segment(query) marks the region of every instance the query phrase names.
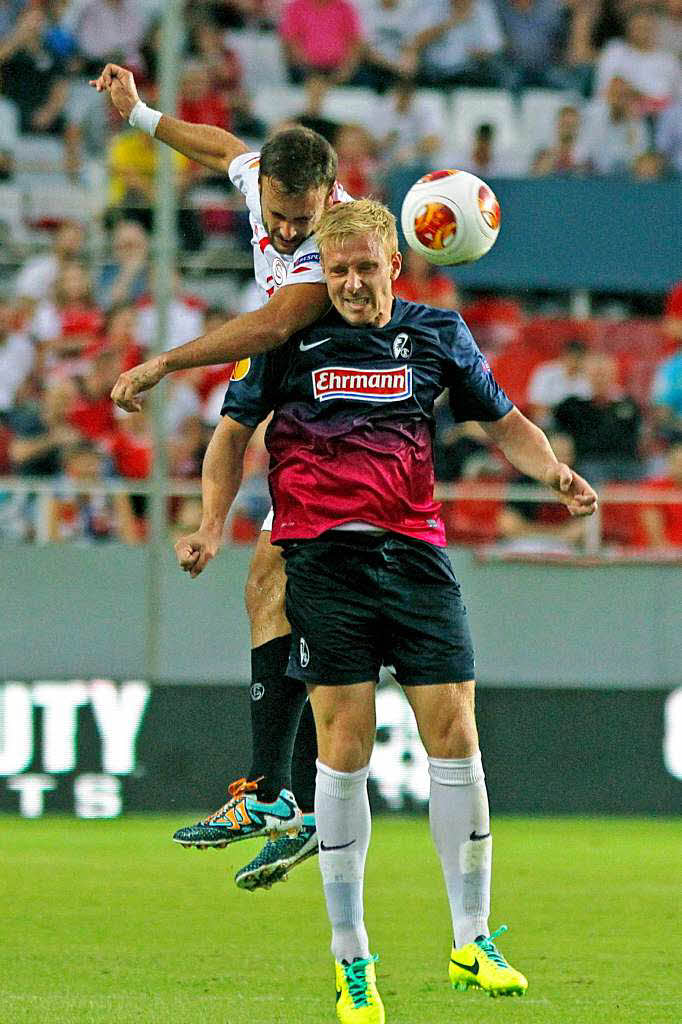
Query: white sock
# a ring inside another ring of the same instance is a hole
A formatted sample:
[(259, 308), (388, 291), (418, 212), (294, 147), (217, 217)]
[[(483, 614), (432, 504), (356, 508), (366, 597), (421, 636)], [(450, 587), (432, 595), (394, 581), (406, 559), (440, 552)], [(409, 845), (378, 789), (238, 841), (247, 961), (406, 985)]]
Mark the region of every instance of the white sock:
[(459, 948), (481, 935), (488, 935), (492, 854), (488, 800), (480, 751), (471, 757), (459, 759), (428, 759), (431, 780), (429, 814), (432, 835), (441, 861), (451, 912), (455, 945)]
[(364, 924), (363, 893), (364, 870), (371, 829), (371, 818), (367, 790), (368, 767), (352, 773), (335, 771), (317, 760), (315, 811), (319, 844), (319, 860), (328, 914), (332, 928), (332, 953), (336, 959), (351, 962), (356, 957), (367, 958), (369, 954), (368, 939)]

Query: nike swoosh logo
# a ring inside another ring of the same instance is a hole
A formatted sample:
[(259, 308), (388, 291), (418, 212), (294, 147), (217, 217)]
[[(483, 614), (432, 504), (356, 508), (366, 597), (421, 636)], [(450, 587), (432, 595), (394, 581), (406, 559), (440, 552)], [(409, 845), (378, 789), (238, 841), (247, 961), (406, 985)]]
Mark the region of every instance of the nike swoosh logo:
[(460, 963), (455, 960), (451, 958), (451, 963), (459, 967), (468, 971), (474, 975), (477, 975), (479, 972), (479, 963), (477, 959), (475, 959), (473, 965), (468, 965)]
[(481, 840), (490, 837), (491, 834), (490, 831), (488, 833), (480, 835), (475, 832), (475, 829), (470, 835), (470, 840), (472, 841)]
[(321, 851), (331, 851), (343, 849), (348, 847), (356, 842), (355, 838), (354, 840), (344, 844), (329, 846), (325, 845), (324, 841), (321, 841), (320, 846)]
[(306, 344), (304, 342), (300, 342), (300, 351), (306, 351), (313, 348), (323, 344), (331, 340), (331, 336), (329, 336), (317, 341)]

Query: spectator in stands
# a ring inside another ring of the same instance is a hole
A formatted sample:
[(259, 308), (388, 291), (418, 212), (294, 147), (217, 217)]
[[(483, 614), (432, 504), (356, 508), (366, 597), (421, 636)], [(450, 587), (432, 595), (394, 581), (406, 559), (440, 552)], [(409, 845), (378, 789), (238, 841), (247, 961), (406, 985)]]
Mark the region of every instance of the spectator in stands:
[(87, 62), (85, 71), (89, 74), (99, 74), (103, 65), (110, 61), (126, 66), (139, 68), (141, 64), (140, 50), (145, 30), (145, 7), (136, 0), (90, 0), (81, 9), (75, 21), (75, 29), (81, 52)]
[(63, 476), (53, 497), (48, 502), (48, 536), (50, 541), (92, 541), (117, 540), (127, 543), (138, 543), (139, 539), (129, 497), (124, 494), (93, 494), (89, 487), (104, 483), (104, 466), (102, 455), (92, 442), (82, 441), (67, 447), (64, 453)]
[(616, 39), (606, 45), (598, 60), (595, 92), (600, 95), (604, 95), (612, 78), (617, 75), (628, 82), (640, 96), (640, 113), (645, 114), (657, 114), (679, 98), (682, 79), (679, 58), (658, 48), (656, 14), (652, 8), (637, 5), (628, 15), (626, 25), (626, 38)]
[(668, 450), (666, 471), (660, 476), (646, 482), (644, 486), (653, 491), (678, 489), (680, 493), (679, 503), (664, 503), (641, 506), (640, 511), (641, 524), (646, 538), (647, 546), (658, 548), (671, 547), (682, 548), (682, 442), (678, 442)]
[(45, 35), (48, 24), (44, 11), (38, 7), (31, 7), (20, 16), (12, 33), (0, 42), (0, 69), (3, 93), (16, 104), (19, 111), (21, 132), (30, 133), (62, 134), (66, 125), (65, 107), (69, 93), (69, 85), (60, 56), (51, 49), (46, 40)]
[(588, 400), (591, 396), (591, 387), (587, 369), (587, 347), (583, 341), (576, 339), (566, 342), (559, 358), (539, 364), (532, 373), (528, 385), (529, 412), (532, 419), (545, 430), (552, 426), (552, 409), (568, 398), (575, 397)]
[(296, 84), (303, 82), (311, 74), (322, 75), (332, 83), (338, 85), (351, 82), (363, 55), (364, 41), (359, 14), (350, 0), (290, 0), (284, 8), (279, 26), (279, 31), (291, 81)]
[(138, 311), (134, 305), (124, 303), (117, 306), (112, 306), (106, 315), (102, 341), (102, 346), (105, 351), (110, 352), (115, 356), (119, 369), (119, 374), (131, 368), (144, 360), (144, 351), (135, 338)]
[(148, 293), (150, 285), (149, 239), (146, 231), (137, 220), (121, 220), (115, 226), (112, 234), (111, 245), (114, 261), (102, 267), (97, 288), (99, 303), (103, 309), (108, 310), (118, 306), (134, 303)]
[(666, 176), (666, 161), (664, 156), (654, 150), (649, 149), (635, 157), (630, 168), (632, 178), (637, 181), (642, 182), (660, 181)]
[(418, 95), (413, 78), (401, 78), (383, 100), (377, 121), (381, 128), (379, 150), (382, 161), (386, 166), (435, 163), (442, 148), (444, 126), (439, 121), (433, 105)]
[(374, 0), (363, 12), (366, 37), (363, 59), (365, 71), (370, 85), (382, 94), (387, 89), (399, 85), (404, 78), (409, 75), (410, 61), (405, 59), (405, 51), (414, 38), (415, 30), (415, 8), (406, 0)]
[(406, 52), (406, 58), (417, 73), (420, 84), (436, 87), (457, 85), (476, 86), (503, 86), (506, 80), (506, 66), (502, 56), (505, 39), (492, 0), (444, 0), (435, 9), (436, 22), (419, 32)]
[(12, 472), (21, 475), (53, 476), (61, 472), (63, 455), (66, 447), (80, 440), (82, 435), (68, 422), (68, 412), (74, 396), (73, 382), (62, 382), (39, 393), (26, 386), (20, 392), (14, 405), (6, 415), (6, 421), (12, 436), (9, 451)]
[(590, 398), (570, 397), (561, 402), (554, 410), (554, 418), (560, 430), (570, 435), (575, 445), (577, 470), (600, 483), (611, 481), (628, 481), (640, 479), (641, 470), (639, 444), (642, 421), (641, 411), (633, 398), (623, 392), (618, 383), (618, 370), (615, 358), (605, 353), (593, 353), (588, 362), (588, 371), (592, 394)]
[(663, 325), (665, 333), (677, 347), (673, 353), (661, 362), (657, 369), (653, 382), (651, 398), (657, 430), (664, 440), (675, 443), (682, 442), (682, 281), (672, 289), (666, 300)]
[(581, 168), (577, 159), (577, 146), (581, 123), (581, 116), (578, 108), (573, 105), (566, 105), (559, 110), (556, 123), (556, 141), (551, 147), (541, 150), (535, 155), (531, 169), (531, 175), (537, 177), (572, 174), (579, 172)]
[[(202, 61), (194, 60), (185, 64), (181, 76), (178, 100), (178, 116), (183, 120), (198, 124), (207, 124), (230, 130), (232, 122), (231, 108), (225, 96), (214, 86), (208, 69)], [(198, 173), (200, 165), (193, 165), (192, 169), (194, 173)]]
[[(123, 218), (137, 220), (148, 230), (152, 228), (156, 186), (156, 171), (158, 156), (158, 147), (153, 138), (141, 131), (124, 129), (115, 135), (109, 146), (108, 163), (110, 173), (109, 186), (109, 220)], [(194, 250), (201, 246), (203, 237), (196, 211), (188, 208), (185, 202), (185, 194), (192, 182), (190, 171), (190, 161), (175, 150), (172, 155), (178, 193), (178, 230), (183, 247)]]
[(57, 229), (51, 251), (29, 258), (17, 275), (14, 285), (14, 291), (25, 312), (31, 312), (39, 301), (54, 297), (54, 287), (57, 279), (65, 265), (74, 259), (83, 258), (86, 237), (83, 225), (79, 222), (65, 219)]
[(188, 479), (200, 479), (203, 461), (207, 446), (206, 431), (200, 416), (196, 415), (189, 415), (184, 418), (168, 441), (168, 472), (170, 477)]
[(571, 70), (563, 61), (564, 27), (564, 5), (558, 0), (497, 0), (497, 9), (506, 39), (505, 53), (510, 66), (506, 86), (516, 92), (526, 87), (546, 87), (560, 89), (569, 89), (575, 86), (575, 77)]
[[(169, 307), (167, 333), (165, 348), (173, 348), (197, 337), (204, 332), (204, 313), (205, 303), (200, 299), (184, 291), (183, 282), (179, 275), (175, 275), (173, 282), (174, 290)], [(158, 312), (153, 299), (153, 295), (150, 291), (137, 303), (138, 311), (135, 333), (136, 340), (141, 347), (148, 350), (157, 344)]]
[(15, 308), (8, 297), (0, 295), (0, 414), (9, 410), (13, 405), (18, 392), (32, 370), (35, 362), (35, 352), (33, 343), (25, 331), (17, 329)]
[(79, 433), (82, 437), (92, 441), (103, 441), (109, 438), (116, 428), (114, 406), (109, 397), (118, 375), (119, 359), (113, 350), (102, 350), (94, 357), (90, 370), (81, 377), (74, 378), (73, 382), (74, 388), (72, 398), (67, 413), (67, 420)]
[(631, 168), (636, 158), (647, 151), (649, 143), (647, 126), (639, 111), (639, 96), (630, 84), (623, 78), (614, 76), (610, 81), (603, 95), (595, 97), (584, 112), (581, 129), (576, 148), (576, 162), (592, 173), (602, 175), (618, 173), (624, 173)]
[(455, 282), (448, 274), (431, 264), (420, 254), (408, 248), (404, 252), (403, 269), (394, 286), (394, 293), (405, 300), (423, 303), (444, 309), (457, 309), (459, 304), (459, 296)]
[(658, 118), (656, 129), (656, 149), (665, 157), (669, 171), (682, 176), (682, 98), (666, 108)]
[(663, 0), (663, 9), (659, 15), (658, 21), (657, 42), (659, 48), (672, 54), (682, 61), (682, 0)]
[(41, 371), (48, 382), (65, 379), (88, 372), (97, 348), (104, 321), (103, 314), (95, 302), (91, 278), (83, 266), (77, 259), (64, 262), (56, 280), (54, 288), (54, 298), (39, 303), (31, 324), (31, 330), (39, 345)]
[(211, 90), (218, 93), (230, 109), (242, 102), (241, 87), (243, 73), (239, 58), (235, 50), (227, 45), (224, 33), (213, 20), (202, 18), (194, 28), (192, 34), (193, 50), (197, 58), (205, 68), (209, 76)]
[(469, 151), (461, 155), (455, 154), (452, 165), (469, 171), (484, 178), (495, 177), (520, 176), (525, 169), (518, 154), (502, 150), (496, 145), (496, 128), (494, 124), (484, 122), (476, 126)]
[(368, 196), (378, 197), (380, 193), (378, 174), (377, 146), (375, 141), (368, 130), (360, 124), (344, 124), (339, 127), (335, 139), (335, 146), (338, 158), (338, 177), (350, 194), (357, 197)]
[(107, 449), (112, 459), (115, 473), (119, 476), (130, 479), (146, 479), (151, 473), (153, 454), (153, 440), (150, 422), (145, 410), (118, 417), (116, 429), (107, 442)]

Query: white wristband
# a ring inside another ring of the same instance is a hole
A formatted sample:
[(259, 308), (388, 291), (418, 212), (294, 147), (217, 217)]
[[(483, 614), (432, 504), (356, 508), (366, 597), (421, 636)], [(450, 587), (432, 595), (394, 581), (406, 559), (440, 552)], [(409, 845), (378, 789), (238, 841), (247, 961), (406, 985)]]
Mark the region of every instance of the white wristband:
[(138, 100), (132, 110), (128, 118), (130, 126), (138, 128), (153, 137), (163, 113), (147, 106), (144, 102)]

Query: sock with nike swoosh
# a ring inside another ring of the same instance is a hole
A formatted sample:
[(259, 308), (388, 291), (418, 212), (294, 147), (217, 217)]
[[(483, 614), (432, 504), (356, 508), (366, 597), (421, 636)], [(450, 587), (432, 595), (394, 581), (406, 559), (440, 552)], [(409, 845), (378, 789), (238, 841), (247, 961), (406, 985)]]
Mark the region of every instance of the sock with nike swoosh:
[(479, 751), (469, 758), (453, 759), (429, 758), (430, 789), (429, 814), (432, 836), (440, 857), (450, 906), (455, 946), (460, 948), (482, 935), (487, 937), (490, 900), (492, 849), (488, 800), (481, 755)]
[(371, 831), (371, 819), (367, 789), (368, 767), (349, 773), (334, 770), (317, 760), (315, 811), (319, 843), (319, 860), (328, 915), (332, 928), (331, 950), (336, 960), (350, 963), (357, 957), (364, 959), (369, 957), (369, 943), (364, 923), (363, 890), (365, 862)]

